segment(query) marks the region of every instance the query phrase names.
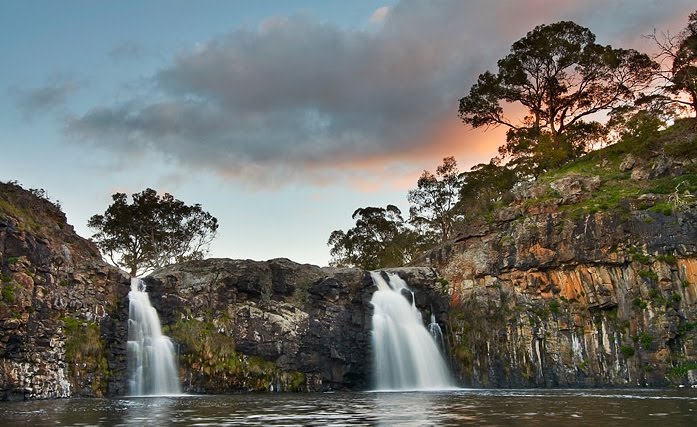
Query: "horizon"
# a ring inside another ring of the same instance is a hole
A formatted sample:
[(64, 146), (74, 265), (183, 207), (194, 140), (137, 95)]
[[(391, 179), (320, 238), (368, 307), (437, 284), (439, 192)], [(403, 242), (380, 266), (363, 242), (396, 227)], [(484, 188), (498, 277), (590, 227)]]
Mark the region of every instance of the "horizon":
[(502, 130), (472, 130), (457, 119), (457, 101), (485, 70), (492, 70), (514, 42), (538, 25), (571, 19), (595, 33), (598, 43), (651, 53), (651, 42), (642, 37), (652, 31), (678, 33), (695, 7), (693, 1), (635, 2), (595, 0), (558, 3), (548, 0), (489, 2), (434, 1), (281, 2), (207, 2), (165, 1), (106, 3), (73, 0), (64, 2), (6, 1), (2, 4), (0, 48), (6, 53), (6, 65), (0, 71), (3, 95), (0, 99), (0, 134), (5, 154), (0, 159), (0, 181), (15, 180), (26, 188), (43, 188), (61, 207), (79, 235), (89, 239), (88, 217), (105, 212), (115, 191), (130, 194), (149, 188), (168, 193), (189, 205), (198, 203), (219, 220), (220, 228), (207, 257), (264, 260), (279, 258), (323, 266), (330, 261), (327, 239), (333, 230), (352, 228), (351, 212), (360, 207), (395, 205), (408, 214), (407, 191), (415, 187), (422, 170), (435, 170), (445, 156), (454, 156), (462, 172), (493, 157), (502, 141)]

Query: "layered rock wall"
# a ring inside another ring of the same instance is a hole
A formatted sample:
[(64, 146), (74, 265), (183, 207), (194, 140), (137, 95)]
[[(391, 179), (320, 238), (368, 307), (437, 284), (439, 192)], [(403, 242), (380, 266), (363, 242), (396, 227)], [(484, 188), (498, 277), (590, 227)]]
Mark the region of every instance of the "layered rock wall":
[(695, 382), (697, 362), (697, 212), (693, 209), (682, 213), (668, 215), (647, 210), (595, 213), (576, 219), (561, 211), (507, 219), (473, 232), (429, 254), (428, 264), (439, 268), (448, 281), (453, 305), (450, 317), (454, 362), (462, 382), (468, 385), (491, 387), (532, 387), (659, 386)]
[[(375, 287), (368, 273), (357, 269), (336, 269), (297, 264), (286, 259), (278, 259), (265, 262), (223, 259), (211, 259), (180, 264), (156, 272), (146, 280), (153, 304), (159, 311), (166, 331), (178, 342), (185, 391), (222, 393), (244, 390), (306, 390), (369, 389), (372, 370), (370, 340), (372, 308), (370, 302)], [(445, 319), (448, 301), (438, 289), (434, 270), (427, 268), (393, 269), (414, 287), (417, 305), (430, 312), (431, 306), (439, 319)]]
[(77, 236), (58, 207), (16, 185), (0, 184), (0, 400), (112, 395), (125, 393), (123, 380), (126, 367), (125, 356), (128, 279), (118, 270), (103, 263), (96, 248), (89, 242)]

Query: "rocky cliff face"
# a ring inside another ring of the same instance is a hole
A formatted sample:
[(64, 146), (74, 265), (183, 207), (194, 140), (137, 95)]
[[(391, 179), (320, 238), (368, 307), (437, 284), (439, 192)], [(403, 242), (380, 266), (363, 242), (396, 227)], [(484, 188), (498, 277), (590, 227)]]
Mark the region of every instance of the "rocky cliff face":
[[(357, 269), (336, 269), (297, 264), (284, 258), (263, 262), (223, 259), (210, 259), (175, 265), (155, 273), (146, 279), (152, 302), (160, 314), (166, 331), (179, 345), (180, 361), (185, 390), (191, 392), (222, 393), (244, 390), (305, 390), (368, 389), (372, 371), (370, 341), (372, 307), (369, 303), (375, 288), (368, 273)], [(427, 268), (406, 268), (394, 270), (414, 287), (417, 306), (430, 311), (431, 305), (438, 319), (444, 319), (448, 302), (438, 288), (434, 270)]]
[(525, 209), (522, 204), (531, 197), (529, 188), (518, 189), (519, 205), (499, 211), (497, 219), (430, 253), (424, 263), (439, 268), (449, 283), (453, 309), (450, 314), (453, 359), (462, 382), (467, 385), (491, 387), (544, 387), (660, 386), (697, 382), (697, 209), (691, 208), (679, 213), (639, 205), (652, 199), (625, 201), (618, 208), (604, 212), (573, 212), (562, 207), (592, 190), (594, 180), (579, 179), (557, 199)]
[(10, 183), (0, 183), (0, 400), (81, 396), (99, 396), (124, 393), (125, 354), (128, 280), (120, 271), (103, 263), (97, 249), (89, 242), (76, 235), (59, 208), (47, 200)]

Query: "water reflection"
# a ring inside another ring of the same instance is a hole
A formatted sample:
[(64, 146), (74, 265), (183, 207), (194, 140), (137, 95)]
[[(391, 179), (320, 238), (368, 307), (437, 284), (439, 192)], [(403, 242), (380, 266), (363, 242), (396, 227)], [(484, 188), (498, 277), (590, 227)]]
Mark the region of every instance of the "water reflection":
[(0, 402), (0, 425), (28, 425), (36, 427), (46, 425), (102, 426), (231, 425), (258, 426), (281, 425), (362, 425), (401, 426), (510, 425), (521, 426), (554, 425), (655, 426), (658, 422), (663, 426), (697, 426), (697, 390), (460, 390), (444, 392), (395, 392), (300, 394), (251, 394), (224, 396), (192, 396), (108, 399), (74, 399), (28, 402)]
[(177, 397), (139, 397), (135, 398), (124, 399), (119, 402), (123, 406), (121, 425), (128, 426), (141, 426), (149, 424), (154, 425), (163, 425), (176, 422), (176, 418), (179, 412), (177, 409)]

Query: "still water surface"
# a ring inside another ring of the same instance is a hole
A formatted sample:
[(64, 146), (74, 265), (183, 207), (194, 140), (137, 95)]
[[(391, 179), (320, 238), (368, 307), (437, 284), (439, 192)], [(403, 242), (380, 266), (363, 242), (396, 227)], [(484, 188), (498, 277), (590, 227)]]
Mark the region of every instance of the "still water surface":
[(697, 389), (679, 390), (462, 390), (443, 392), (345, 393), (299, 394), (251, 394), (220, 396), (193, 396), (96, 399), (75, 399), (23, 402), (0, 402), (0, 425), (33, 427), (63, 425), (86, 426), (204, 426), (227, 425), (261, 426), (280, 425), (382, 425), (387, 426), (464, 425), (533, 426), (543, 425), (632, 426), (697, 426)]

